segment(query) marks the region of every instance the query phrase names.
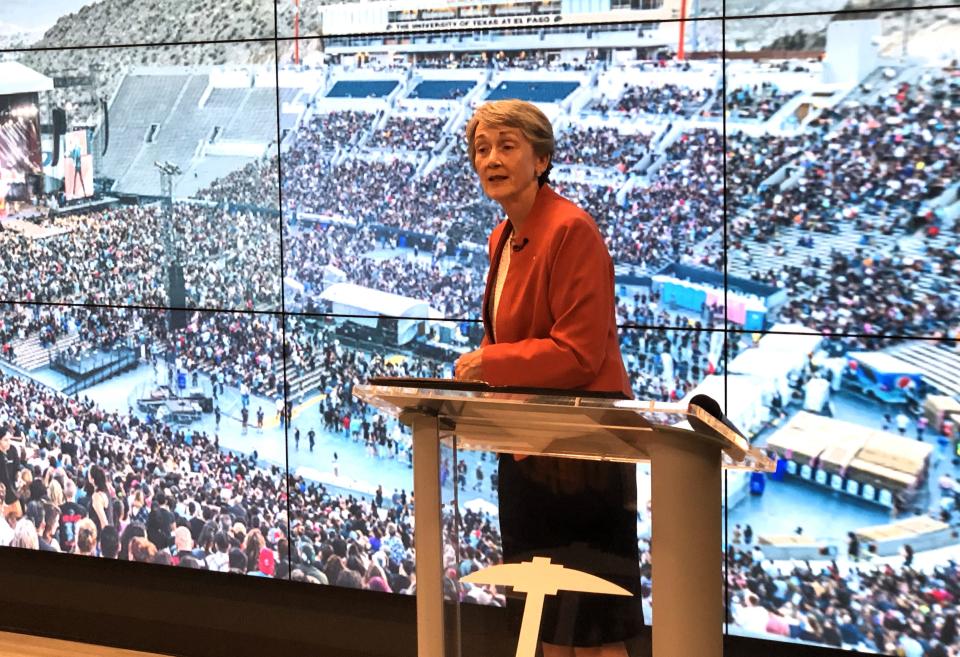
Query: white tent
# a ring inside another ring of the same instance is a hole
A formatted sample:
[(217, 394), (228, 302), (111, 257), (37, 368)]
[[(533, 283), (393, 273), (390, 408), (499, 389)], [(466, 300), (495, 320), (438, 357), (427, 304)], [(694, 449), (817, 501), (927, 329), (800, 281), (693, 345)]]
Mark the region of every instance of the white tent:
[(779, 392), (784, 401), (788, 400), (791, 393), (789, 381), (791, 372), (795, 371), (796, 359), (796, 353), (760, 349), (754, 348), (745, 351), (731, 361), (727, 368), (728, 373), (752, 376), (767, 382), (765, 387), (768, 394), (772, 395), (775, 390)]
[[(808, 355), (817, 351), (823, 341), (823, 337), (814, 330), (799, 325), (789, 324), (777, 324), (772, 327), (771, 331), (782, 331), (787, 333), (771, 333), (762, 337), (757, 345), (761, 352), (778, 352), (778, 362), (791, 361), (791, 372), (798, 372), (805, 365)], [(785, 354), (792, 354), (792, 358), (786, 358)]]
[(46, 76), (16, 61), (2, 61), (0, 65), (0, 95), (41, 92), (53, 90), (54, 86), (52, 78)]
[(288, 276), (283, 279), (285, 287), (294, 292), (301, 294), (305, 292), (305, 286), (293, 278)]
[(347, 281), (347, 276), (343, 270), (332, 265), (329, 264), (323, 267), (323, 285), (326, 287), (338, 283), (342, 283)]
[(350, 321), (376, 328), (379, 316), (398, 317), (398, 344), (404, 344), (415, 337), (419, 326), (432, 314), (428, 302), (350, 283), (336, 283), (326, 288), (319, 296), (332, 304), (334, 313), (350, 316)]

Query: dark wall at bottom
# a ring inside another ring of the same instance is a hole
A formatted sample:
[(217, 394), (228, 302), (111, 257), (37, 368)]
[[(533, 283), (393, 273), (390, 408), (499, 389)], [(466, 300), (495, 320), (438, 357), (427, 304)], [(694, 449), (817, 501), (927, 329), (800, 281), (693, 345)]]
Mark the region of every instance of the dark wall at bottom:
[[(412, 597), (206, 572), (4, 548), (0, 550), (0, 629), (188, 657), (416, 657), (415, 601)], [(464, 604), (463, 657), (513, 657), (515, 649), (515, 634), (504, 610)], [(727, 636), (724, 657), (838, 657), (852, 653)], [(640, 641), (649, 644), (649, 633)]]

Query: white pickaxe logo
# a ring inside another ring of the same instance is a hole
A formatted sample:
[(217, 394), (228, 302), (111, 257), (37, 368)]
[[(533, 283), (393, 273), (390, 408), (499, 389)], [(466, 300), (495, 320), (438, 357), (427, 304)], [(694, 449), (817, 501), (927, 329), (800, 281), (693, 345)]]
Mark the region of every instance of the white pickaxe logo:
[(514, 591), (527, 593), (516, 657), (535, 657), (545, 596), (557, 594), (559, 590), (627, 596), (631, 597), (632, 593), (599, 577), (580, 571), (566, 568), (559, 564), (552, 564), (550, 558), (534, 557), (531, 561), (514, 564), (506, 564), (489, 567), (466, 576), (461, 580), (474, 584), (488, 584), (512, 587)]

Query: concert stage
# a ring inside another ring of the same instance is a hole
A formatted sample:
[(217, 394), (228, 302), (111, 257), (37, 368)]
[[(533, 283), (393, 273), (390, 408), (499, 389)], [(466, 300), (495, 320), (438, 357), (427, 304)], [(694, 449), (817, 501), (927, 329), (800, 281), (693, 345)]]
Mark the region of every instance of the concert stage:
[(61, 235), (68, 234), (72, 232), (71, 228), (49, 225), (40, 225), (17, 218), (9, 218), (0, 221), (3, 230), (19, 234), (29, 239), (36, 240), (42, 240), (47, 239)]
[(77, 358), (64, 358), (55, 360), (56, 368), (74, 379), (81, 379), (102, 368), (106, 362), (109, 362), (115, 359), (115, 354), (97, 350), (99, 351), (83, 354)]
[(96, 198), (91, 198), (78, 201), (71, 201), (62, 207), (52, 210), (53, 216), (73, 215), (96, 211), (108, 208), (118, 203), (119, 199), (107, 196)]
[(132, 349), (124, 348), (109, 352), (100, 350), (84, 353), (77, 357), (64, 356), (51, 361), (51, 368), (69, 377), (74, 382), (62, 390), (65, 394), (74, 394), (80, 390), (105, 380), (137, 365), (138, 359), (137, 353)]
[(55, 208), (28, 205), (16, 212), (0, 218), (0, 227), (5, 231), (11, 231), (33, 240), (42, 240), (71, 233), (73, 228), (49, 224), (47, 217), (57, 217), (82, 214), (101, 210), (112, 207), (119, 202), (117, 198), (107, 196), (102, 198), (84, 200), (70, 203), (63, 207)]

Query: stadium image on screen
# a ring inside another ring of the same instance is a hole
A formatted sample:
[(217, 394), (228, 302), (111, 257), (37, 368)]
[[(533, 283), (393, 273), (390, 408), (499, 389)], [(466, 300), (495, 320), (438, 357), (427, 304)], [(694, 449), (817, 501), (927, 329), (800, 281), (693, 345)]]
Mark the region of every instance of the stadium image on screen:
[[(701, 393), (715, 397), (752, 443), (780, 459), (771, 475), (728, 472), (724, 513), (728, 633), (894, 655), (924, 647), (960, 649), (955, 605), (960, 579), (958, 423), (960, 419), (960, 202), (958, 198), (960, 75), (948, 38), (960, 8), (914, 15), (824, 14), (777, 19), (721, 18), (713, 4), (679, 22), (680, 2), (648, 3), (621, 22), (575, 21), (558, 2), (509, 5), (337, 3), (303, 8), (302, 37), (275, 41), (83, 50), (15, 52), (9, 58), (59, 84), (0, 112), (0, 184), (14, 191), (17, 172), (42, 176), (41, 199), (3, 220), (0, 240), (0, 448), (17, 455), (17, 476), (5, 486), (21, 510), (0, 545), (405, 594), (415, 589), (411, 436), (403, 425), (354, 399), (352, 389), (375, 376), (450, 377), (454, 359), (480, 345), (488, 237), (503, 211), (484, 196), (467, 156), (464, 129), (475, 108), (488, 100), (519, 98), (536, 103), (553, 122), (557, 146), (549, 183), (595, 218), (614, 262), (621, 349), (636, 398), (681, 402)], [(501, 561), (496, 461), (490, 454), (446, 452), (441, 470), (449, 551), (447, 592), (467, 602), (503, 606), (503, 589), (467, 586), (458, 577)], [(651, 613), (649, 471), (640, 467), (637, 519), (647, 619)], [(377, 34), (346, 34), (354, 24), (376, 19)], [(93, 56), (106, 63), (93, 76), (81, 72)], [(54, 109), (66, 112), (58, 136)]]

